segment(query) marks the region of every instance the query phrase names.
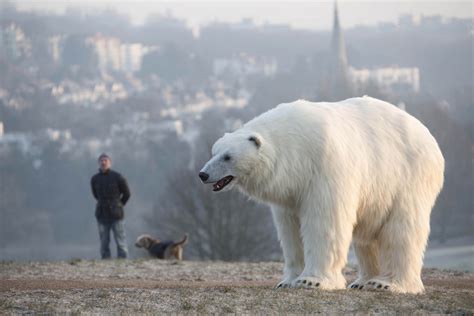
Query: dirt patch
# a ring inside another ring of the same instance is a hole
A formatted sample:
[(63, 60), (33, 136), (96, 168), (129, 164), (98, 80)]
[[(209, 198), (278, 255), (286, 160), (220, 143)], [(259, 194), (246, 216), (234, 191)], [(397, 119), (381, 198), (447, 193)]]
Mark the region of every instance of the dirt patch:
[(141, 280), (138, 282), (135, 280), (53, 280), (49, 279), (27, 280), (0, 280), (0, 292), (15, 291), (38, 290), (59, 290), (82, 289), (99, 289), (122, 288), (160, 289), (177, 289), (185, 287), (190, 288), (214, 288), (235, 287), (240, 288), (244, 287), (251, 288), (271, 288), (277, 281), (273, 282), (263, 281), (246, 281), (224, 282), (214, 281), (216, 282), (204, 281), (201, 282), (197, 281), (185, 282), (150, 280)]
[[(286, 289), (278, 290), (272, 289), (280, 276), (283, 264), (274, 262), (260, 263), (187, 262), (180, 263), (152, 260), (131, 260), (85, 261), (76, 259), (65, 262), (34, 262), (24, 263), (0, 262), (0, 313), (55, 313), (59, 312), (114, 313), (168, 313), (187, 312), (210, 313), (355, 313), (427, 313), (474, 314), (474, 273), (425, 269), (422, 274), (427, 291), (421, 295), (409, 295), (345, 290), (331, 291)], [(344, 272), (348, 282), (356, 277), (356, 270), (348, 266)]]

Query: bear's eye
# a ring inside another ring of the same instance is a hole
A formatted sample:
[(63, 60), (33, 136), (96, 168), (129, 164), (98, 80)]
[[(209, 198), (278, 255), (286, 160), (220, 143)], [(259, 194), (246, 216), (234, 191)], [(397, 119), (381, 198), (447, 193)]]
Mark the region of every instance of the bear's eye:
[(223, 160), (225, 161), (229, 161), (231, 159), (230, 155), (226, 154), (225, 156), (224, 154)]

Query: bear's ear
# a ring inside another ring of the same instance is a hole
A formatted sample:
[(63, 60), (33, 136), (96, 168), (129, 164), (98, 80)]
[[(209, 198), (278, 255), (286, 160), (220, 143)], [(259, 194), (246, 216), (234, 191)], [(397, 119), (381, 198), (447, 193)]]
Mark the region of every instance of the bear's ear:
[(261, 147), (261, 141), (259, 137), (255, 135), (253, 135), (248, 138), (249, 141), (254, 142), (258, 149), (259, 148)]

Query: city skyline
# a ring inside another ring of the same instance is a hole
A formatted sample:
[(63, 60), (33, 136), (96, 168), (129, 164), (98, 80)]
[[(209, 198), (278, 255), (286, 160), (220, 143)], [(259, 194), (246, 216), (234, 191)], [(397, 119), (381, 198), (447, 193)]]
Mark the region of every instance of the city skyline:
[[(167, 1), (151, 2), (144, 0), (135, 2), (125, 1), (116, 2), (108, 0), (92, 1), (82, 1), (46, 0), (44, 1), (12, 1), (21, 10), (29, 10), (62, 13), (69, 9), (78, 9), (87, 14), (92, 13), (97, 13), (97, 10), (111, 10), (129, 16), (133, 24), (143, 24), (149, 15), (169, 15), (184, 20), (188, 26), (196, 30), (208, 24), (215, 22), (237, 23), (243, 20), (250, 20), (257, 25), (270, 24), (286, 24), (298, 29), (325, 30), (331, 30), (332, 14), (334, 0), (311, 2), (307, 1), (289, 2), (272, 2), (264, 0), (253, 2), (219, 1)], [(406, 1), (380, 1), (379, 2), (342, 0), (338, 1), (343, 28), (350, 28), (361, 25), (371, 26), (381, 23), (396, 23), (401, 15), (412, 14), (415, 18), (438, 15), (444, 18), (472, 18), (473, 6), (471, 2), (425, 1), (410, 2)]]

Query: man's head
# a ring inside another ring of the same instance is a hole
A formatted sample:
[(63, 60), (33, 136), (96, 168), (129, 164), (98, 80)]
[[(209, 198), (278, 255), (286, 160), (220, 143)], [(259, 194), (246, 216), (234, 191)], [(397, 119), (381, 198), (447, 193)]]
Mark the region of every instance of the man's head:
[(100, 168), (101, 171), (104, 172), (110, 169), (111, 167), (111, 159), (107, 154), (103, 153), (98, 157), (98, 161)]

